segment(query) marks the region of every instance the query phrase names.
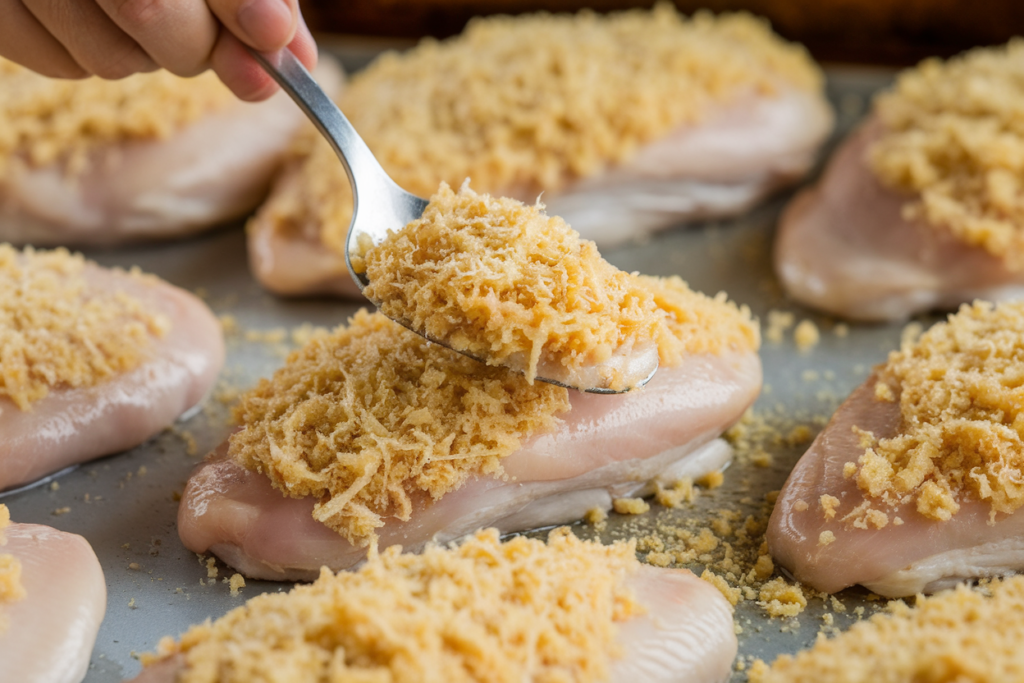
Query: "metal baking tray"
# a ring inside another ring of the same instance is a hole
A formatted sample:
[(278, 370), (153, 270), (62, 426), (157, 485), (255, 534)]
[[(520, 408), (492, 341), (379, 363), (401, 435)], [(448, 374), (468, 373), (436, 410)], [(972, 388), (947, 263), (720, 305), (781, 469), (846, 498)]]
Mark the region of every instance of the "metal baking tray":
[[(87, 683), (113, 683), (139, 673), (138, 653), (153, 651), (161, 636), (177, 636), (193, 624), (218, 617), (260, 592), (288, 590), (290, 584), (250, 580), (236, 598), (222, 580), (233, 572), (220, 564), (218, 581), (207, 581), (207, 568), (180, 544), (176, 530), (177, 499), (192, 468), (230, 432), (224, 402), (211, 397), (201, 411), (133, 450), (83, 465), (49, 483), (0, 498), (10, 507), (14, 521), (46, 524), (87, 537), (101, 560), (108, 586), (108, 608), (86, 679)], [(755, 407), (759, 413), (781, 421), (806, 423), (816, 431), (842, 398), (898, 344), (902, 325), (850, 325), (846, 337), (834, 334), (835, 321), (802, 309), (783, 298), (769, 264), (774, 226), (788, 193), (737, 219), (711, 222), (663, 233), (651, 239), (606, 251), (607, 259), (622, 269), (656, 275), (679, 274), (696, 289), (712, 294), (723, 290), (763, 320), (770, 309), (787, 310), (816, 323), (822, 333), (819, 345), (803, 353), (796, 349), (790, 329), (781, 343), (763, 342), (766, 390)], [(229, 337), (223, 386), (246, 388), (281, 365), (289, 340), (245, 332), (295, 328), (305, 323), (328, 327), (344, 322), (359, 305), (327, 299), (280, 300), (262, 290), (248, 273), (243, 230), (240, 222), (185, 241), (110, 250), (89, 250), (86, 255), (107, 266), (136, 266), (202, 295), (217, 314), (234, 316), (242, 331)], [(699, 497), (693, 506), (669, 511), (656, 505), (641, 517), (610, 516), (607, 528), (598, 534), (589, 526), (578, 524), (578, 533), (610, 540), (641, 532), (659, 522), (700, 521), (721, 507), (755, 507), (767, 492), (779, 489), (803, 448), (768, 444), (774, 462), (769, 468), (734, 463), (721, 487)], [(773, 660), (779, 653), (794, 652), (814, 642), (826, 610), (822, 599), (813, 599), (798, 619), (770, 619), (751, 601), (737, 607), (741, 658)], [(837, 67), (828, 69), (828, 94), (837, 111), (837, 130), (829, 149), (863, 116), (873, 92), (892, 81), (891, 71)], [(840, 595), (850, 611), (835, 617), (835, 627), (843, 628), (856, 618), (854, 607), (878, 605), (863, 591), (852, 590)], [(330, 45), (350, 69), (367, 63), (367, 48), (342, 42)], [(746, 680), (739, 670), (732, 679)]]

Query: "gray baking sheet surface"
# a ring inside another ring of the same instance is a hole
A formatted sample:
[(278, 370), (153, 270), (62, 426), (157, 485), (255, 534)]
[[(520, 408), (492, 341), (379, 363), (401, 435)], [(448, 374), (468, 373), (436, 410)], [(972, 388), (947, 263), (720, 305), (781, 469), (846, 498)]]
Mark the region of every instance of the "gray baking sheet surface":
[[(219, 617), (258, 593), (287, 590), (291, 584), (251, 581), (233, 598), (223, 580), (233, 572), (220, 564), (218, 581), (207, 581), (207, 567), (180, 543), (176, 530), (177, 499), (191, 471), (229, 432), (225, 403), (212, 397), (201, 411), (133, 450), (88, 463), (55, 479), (57, 487), (47, 484), (0, 498), (10, 507), (14, 521), (46, 524), (87, 537), (100, 559), (107, 579), (108, 607), (86, 679), (87, 683), (112, 683), (140, 672), (136, 654), (154, 650), (160, 637), (180, 634), (192, 624)], [(847, 337), (834, 334), (835, 321), (802, 309), (784, 298), (771, 271), (770, 254), (774, 226), (788, 193), (737, 219), (712, 222), (665, 232), (647, 241), (605, 251), (607, 259), (622, 269), (656, 275), (680, 275), (696, 289), (709, 293), (725, 290), (736, 301), (747, 304), (762, 321), (770, 309), (787, 310), (815, 322), (822, 332), (820, 344), (803, 354), (795, 348), (791, 329), (781, 343), (765, 342), (761, 352), (768, 389), (758, 401), (757, 410), (765, 415), (812, 416), (828, 417), (837, 402), (898, 344), (902, 325), (851, 325)], [(286, 344), (270, 336), (244, 333), (305, 325), (331, 326), (344, 322), (357, 308), (355, 304), (326, 299), (282, 300), (265, 293), (249, 274), (241, 223), (181, 242), (88, 252), (88, 256), (107, 266), (137, 266), (203, 296), (218, 315), (233, 315), (242, 331), (228, 338), (228, 355), (221, 387), (246, 388), (281, 365)], [(770, 620), (750, 601), (739, 604), (740, 655), (771, 660), (780, 653), (793, 652), (812, 643), (821, 625), (823, 602), (814, 598), (798, 620)], [(773, 447), (774, 464), (766, 469), (726, 471), (725, 485), (683, 510), (666, 510), (655, 505), (647, 515), (701, 516), (730, 502), (778, 489), (803, 448)], [(862, 117), (874, 91), (891, 81), (890, 72), (836, 67), (828, 70), (828, 93), (837, 110), (838, 128), (832, 146)], [(835, 616), (837, 628), (849, 625), (855, 605), (869, 605), (865, 593), (853, 591), (842, 596), (851, 612)], [(621, 537), (624, 526), (637, 520), (611, 515), (604, 539)], [(364, 55), (341, 53), (346, 63), (365, 63)], [(740, 671), (732, 679), (746, 680)]]

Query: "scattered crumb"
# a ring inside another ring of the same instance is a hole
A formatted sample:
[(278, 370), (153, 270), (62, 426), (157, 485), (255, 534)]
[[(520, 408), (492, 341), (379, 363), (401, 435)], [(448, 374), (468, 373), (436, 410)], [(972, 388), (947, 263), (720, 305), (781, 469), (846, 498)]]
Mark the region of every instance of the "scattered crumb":
[(724, 483), (724, 474), (720, 471), (715, 471), (704, 475), (696, 480), (697, 484), (702, 487), (711, 490), (718, 488)]
[(604, 509), (600, 507), (594, 507), (588, 510), (584, 518), (584, 520), (600, 531), (607, 527), (608, 512)]
[(844, 323), (840, 323), (835, 326), (833, 331), (836, 336), (840, 338), (844, 338), (848, 336), (849, 332), (849, 326)]
[(634, 515), (646, 513), (650, 508), (649, 504), (641, 498), (619, 498), (613, 500), (613, 507), (615, 511), (620, 514), (627, 514)]
[(798, 512), (802, 512), (808, 510), (809, 506), (807, 502), (803, 500), (798, 500), (794, 502), (793, 509)]
[(657, 567), (668, 567), (675, 561), (675, 557), (672, 553), (662, 552), (650, 552), (644, 558), (647, 563)]
[(55, 509), (52, 513), (55, 516), (61, 516), (70, 512), (71, 508), (67, 506)]
[(793, 447), (802, 445), (811, 441), (813, 435), (811, 429), (805, 425), (798, 425), (789, 432), (785, 439), (786, 444)]
[(234, 573), (230, 578), (229, 587), (230, 585), (230, 595), (234, 597), (238, 596), (241, 589), (245, 587), (246, 584), (243, 576), (238, 573)]
[(137, 609), (137, 607), (136, 602), (134, 597), (133, 597), (129, 600), (128, 607), (131, 609)]
[(807, 605), (807, 601), (800, 586), (796, 584), (789, 584), (782, 578), (776, 578), (763, 585), (759, 593), (758, 605), (763, 608), (770, 617), (794, 617), (801, 613)]
[(795, 313), (775, 310), (770, 310), (767, 315), (768, 323), (764, 335), (767, 340), (774, 343), (781, 343), (783, 339), (785, 331), (792, 327), (795, 322)]
[(797, 347), (801, 352), (808, 351), (817, 345), (820, 339), (820, 333), (817, 326), (813, 321), (805, 319), (798, 324), (794, 331), (794, 340)]
[(742, 599), (742, 593), (740, 589), (730, 586), (726, 580), (710, 571), (706, 570), (701, 574), (700, 578), (715, 587), (726, 599), (734, 608)]
[(218, 578), (219, 572), (216, 563), (216, 557), (211, 557), (206, 560), (205, 564), (207, 571), (207, 578), (214, 579)]
[(829, 520), (835, 518), (840, 503), (839, 499), (828, 494), (824, 494), (819, 499), (819, 503), (820, 507), (823, 512), (825, 519)]
[(54, 481), (50, 483), (49, 487), (51, 491), (58, 491), (60, 488), (60, 484), (56, 481)]
[(689, 478), (684, 478), (674, 482), (670, 487), (666, 487), (661, 481), (655, 481), (655, 500), (661, 505), (668, 508), (679, 508), (684, 503), (692, 503), (696, 495), (696, 491), (693, 480)]
[(827, 546), (835, 542), (836, 538), (833, 532), (829, 530), (825, 530), (820, 533), (818, 543), (819, 546)]

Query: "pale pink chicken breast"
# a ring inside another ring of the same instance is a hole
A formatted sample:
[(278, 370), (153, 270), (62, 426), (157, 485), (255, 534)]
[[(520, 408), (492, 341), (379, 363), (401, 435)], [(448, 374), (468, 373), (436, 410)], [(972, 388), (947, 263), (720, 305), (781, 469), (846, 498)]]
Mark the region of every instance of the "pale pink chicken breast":
[[(850, 395), (795, 467), (780, 494), (766, 533), (769, 549), (775, 561), (803, 583), (831, 594), (858, 583), (888, 598), (940, 591), (966, 579), (1001, 575), (1024, 569), (1024, 514), (997, 514), (994, 523), (989, 523), (990, 504), (977, 500), (959, 500), (960, 510), (947, 521), (930, 520), (917, 513), (915, 503), (885, 509), (892, 521), (898, 516), (903, 524), (890, 523), (881, 529), (856, 529), (840, 519), (865, 499), (854, 478), (844, 478), (843, 469), (846, 462), (855, 462), (865, 450), (852, 426), (873, 432), (878, 440), (895, 436), (901, 421), (900, 403), (876, 400), (874, 374)], [(826, 520), (819, 505), (819, 498), (826, 493), (840, 500), (839, 511), (833, 520)], [(832, 531), (836, 540), (826, 545), (818, 544), (821, 532)], [(808, 509), (798, 511), (798, 500), (808, 504)]]
[[(236, 102), (209, 114), (164, 139), (129, 141), (101, 147), (91, 153), (86, 173), (68, 173), (62, 161), (37, 168), (23, 163), (14, 164), (8, 177), (0, 181), (0, 241), (38, 245), (108, 245), (134, 241), (184, 236), (246, 215), (260, 202), (305, 116), (283, 91), (259, 104)], [(337, 90), (343, 77), (339, 66), (331, 59), (322, 59), (315, 76), (327, 88)]]
[(213, 386), (224, 360), (224, 344), (219, 324), (205, 304), (191, 294), (154, 278), (142, 279), (87, 263), (84, 275), (89, 287), (95, 291), (122, 292), (141, 301), (148, 311), (166, 315), (171, 329), (161, 338), (154, 338), (146, 359), (138, 366), (95, 385), (80, 388), (58, 387), (31, 405), (29, 410), (22, 410), (6, 396), (0, 396), (0, 490), (20, 486), (68, 466), (131, 448), (161, 431), (202, 400)]
[[(624, 649), (622, 657), (612, 661), (609, 683), (720, 683), (728, 680), (737, 651), (737, 644), (730, 606), (718, 591), (686, 570), (660, 569), (643, 565), (627, 582), (635, 592), (636, 600), (647, 609), (646, 613), (620, 624), (616, 640)], [(172, 683), (184, 665), (184, 657), (179, 655), (146, 668), (132, 683)]]
[(865, 159), (869, 148), (883, 134), (882, 124), (873, 116), (838, 149), (817, 185), (799, 194), (786, 209), (780, 221), (774, 251), (775, 271), (788, 294), (801, 303), (845, 318), (874, 321), (901, 320), (923, 311), (954, 308), (959, 304), (979, 298), (991, 301), (1015, 299), (1024, 295), (1024, 273), (1010, 271), (1002, 260), (980, 247), (971, 246), (955, 238), (948, 230), (902, 218), (902, 207), (913, 198), (882, 186)]
[(87, 541), (80, 536), (33, 524), (13, 524), (2, 530), (8, 542), (0, 548), (0, 554), (11, 554), (21, 562), (21, 581), (26, 594), (23, 599), (0, 606), (0, 617), (6, 620), (7, 630), (0, 629), (0, 680), (12, 683), (80, 683), (86, 675), (94, 643), (106, 609), (106, 584), (98, 559)]
[[(610, 509), (613, 498), (644, 494), (659, 476), (672, 480), (719, 470), (730, 460), (731, 450), (716, 438), (741, 416), (757, 396), (761, 383), (761, 364), (755, 352), (720, 356), (694, 355), (675, 368), (662, 368), (643, 390), (611, 396), (570, 392), (571, 409), (556, 432), (533, 437), (522, 449), (502, 460), (508, 479), (476, 478), (430, 505), (428, 496), (420, 498), (409, 522), (391, 519), (378, 531), (381, 548), (396, 544), (415, 551), (429, 541), (448, 541), (490, 525), (508, 532), (579, 520), (591, 508)], [(285, 498), (263, 474), (248, 471), (226, 457), (226, 442), (194, 472), (183, 495), (178, 518), (179, 534), (185, 546), (196, 553), (211, 552), (249, 577), (270, 579), (313, 580), (324, 565), (336, 571), (353, 566), (365, 558), (366, 548), (355, 546), (312, 517), (314, 498)]]
[[(605, 247), (645, 236), (672, 225), (705, 218), (733, 215), (746, 211), (769, 194), (800, 179), (814, 162), (819, 148), (833, 128), (833, 113), (821, 95), (788, 87), (773, 97), (750, 95), (709, 112), (702, 124), (686, 126), (638, 150), (628, 162), (572, 183), (558, 193), (547, 193), (538, 188), (507, 188), (491, 194), (533, 203), (540, 194), (549, 214), (563, 217), (582, 237)], [(264, 286), (280, 295), (321, 294), (355, 297), (361, 296), (346, 267), (344, 256), (327, 248), (320, 240), (321, 224), (291, 225), (286, 232), (276, 228), (277, 216), (261, 211), (249, 224), (249, 256), (254, 273)], [(288, 164), (275, 183), (273, 194), (290, 194), (289, 188), (302, 181), (300, 160)]]

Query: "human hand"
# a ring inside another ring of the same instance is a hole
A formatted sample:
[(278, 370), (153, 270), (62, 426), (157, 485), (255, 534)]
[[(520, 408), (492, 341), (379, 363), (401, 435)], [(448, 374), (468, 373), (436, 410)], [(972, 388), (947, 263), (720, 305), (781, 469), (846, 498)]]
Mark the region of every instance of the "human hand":
[(162, 68), (181, 76), (193, 76), (211, 67), (226, 85), (244, 101), (266, 100), (278, 87), (245, 49), (246, 45), (262, 51), (272, 51), (288, 46), (309, 69), (316, 65), (316, 47), (295, 0), (0, 0), (0, 55), (49, 77), (82, 78), (93, 75), (111, 80)]

